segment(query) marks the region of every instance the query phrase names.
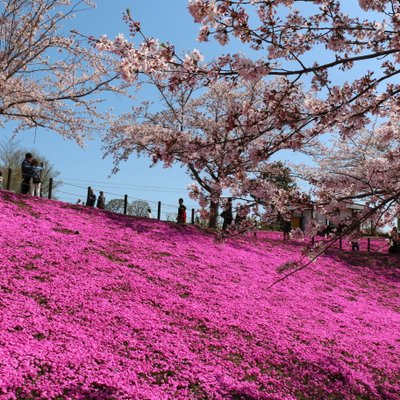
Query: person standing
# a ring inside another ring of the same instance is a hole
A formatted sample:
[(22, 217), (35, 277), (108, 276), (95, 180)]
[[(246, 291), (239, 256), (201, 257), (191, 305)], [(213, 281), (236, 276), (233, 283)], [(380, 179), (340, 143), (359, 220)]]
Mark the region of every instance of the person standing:
[(247, 208), (243, 205), (240, 205), (238, 209), (235, 218), (235, 225), (240, 225), (244, 220), (245, 222), (246, 218), (248, 212)]
[(350, 243), (351, 243), (352, 251), (354, 252), (356, 251), (360, 251), (359, 244), (359, 242), (357, 238), (353, 238)]
[(179, 204), (178, 211), (177, 222), (180, 224), (185, 224), (186, 222), (186, 206), (182, 203), (184, 202), (182, 198), (179, 198), (178, 202)]
[(87, 203), (86, 201), (86, 206), (90, 207), (94, 207), (96, 203), (96, 196), (92, 188), (89, 188), (88, 192)]
[(291, 213), (284, 216), (279, 212), (278, 213), (278, 220), (281, 226), (283, 233), (283, 240), (289, 240), (290, 238), (290, 233), (292, 229), (291, 220)]
[(353, 213), (352, 218), (352, 225), (356, 226), (356, 228), (350, 240), (352, 251), (352, 252), (359, 251), (360, 251), (359, 238), (360, 240), (361, 236), (360, 226), (357, 219), (357, 213)]
[(290, 238), (290, 233), (292, 228), (291, 224), (291, 220), (285, 220), (284, 218), (283, 223), (283, 240), (289, 240)]
[(30, 193), (32, 196), (36, 196), (39, 197), (41, 193), (41, 185), (42, 183), (41, 178), (41, 174), (44, 167), (43, 163), (42, 162), (39, 166), (38, 160), (34, 159), (31, 161), (30, 168), (30, 174), (29, 183)]
[(393, 227), (393, 228), (390, 233), (390, 242), (389, 253), (395, 253), (399, 252), (399, 236), (398, 231), (396, 227)]
[(28, 194), (28, 193), (30, 189), (30, 180), (32, 171), (31, 166), (31, 164), (33, 157), (31, 153), (26, 153), (25, 157), (21, 165), (21, 174), (22, 178), (21, 187), (21, 193), (24, 194)]
[(222, 229), (225, 230), (231, 225), (233, 221), (232, 202), (232, 197), (228, 198), (226, 206), (224, 210), (221, 214), (221, 216), (223, 219), (223, 224)]
[(99, 198), (98, 196), (97, 203), (97, 208), (101, 209), (105, 209), (105, 197), (103, 191), (100, 191)]
[(147, 218), (151, 219), (152, 218), (151, 209), (152, 208), (148, 208), (147, 211)]

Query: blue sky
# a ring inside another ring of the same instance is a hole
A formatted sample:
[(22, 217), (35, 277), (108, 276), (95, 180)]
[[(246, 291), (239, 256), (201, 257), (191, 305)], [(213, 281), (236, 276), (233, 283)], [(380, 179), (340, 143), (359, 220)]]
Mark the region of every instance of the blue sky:
[[(65, 201), (74, 202), (79, 198), (84, 199), (87, 185), (91, 185), (96, 191), (101, 190), (105, 191), (107, 200), (126, 194), (132, 199), (142, 199), (155, 202), (160, 201), (170, 206), (162, 208), (164, 212), (175, 212), (178, 198), (183, 197), (189, 208), (197, 208), (197, 204), (188, 198), (187, 187), (191, 181), (184, 168), (178, 167), (166, 169), (161, 166), (149, 168), (150, 161), (144, 157), (138, 159), (134, 156), (127, 162), (120, 164), (120, 173), (110, 176), (113, 162), (110, 158), (104, 159), (100, 140), (96, 138), (87, 142), (86, 147), (82, 149), (74, 142), (64, 140), (54, 133), (39, 129), (35, 132), (24, 132), (18, 135), (22, 147), (38, 151), (46, 156), (61, 173), (60, 178), (66, 183), (60, 189), (63, 193), (58, 193), (58, 197)], [(122, 14), (126, 8), (130, 8), (133, 19), (141, 21), (143, 31), (148, 35), (173, 43), (182, 51), (197, 48), (209, 59), (223, 52), (246, 49), (234, 43), (223, 49), (214, 43), (201, 44), (196, 41), (199, 26), (194, 24), (187, 10), (187, 0), (97, 0), (97, 9), (91, 9), (78, 13), (76, 17), (66, 29), (73, 28), (87, 35), (99, 36), (105, 34), (111, 38), (120, 33), (127, 33), (127, 28), (122, 19)], [(132, 103), (128, 98), (112, 97), (106, 106), (114, 109), (117, 114), (130, 110)], [(139, 100), (149, 99), (158, 101), (151, 92), (145, 90), (139, 93)], [(291, 159), (293, 154), (286, 152), (284, 158)], [(348, 3), (357, 4), (355, 0)], [(155, 204), (150, 205), (155, 209)]]

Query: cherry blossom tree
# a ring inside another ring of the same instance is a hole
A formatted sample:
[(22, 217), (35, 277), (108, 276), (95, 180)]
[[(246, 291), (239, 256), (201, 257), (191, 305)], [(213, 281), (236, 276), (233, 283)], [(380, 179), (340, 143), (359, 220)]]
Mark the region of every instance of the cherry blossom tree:
[(64, 34), (63, 29), (75, 13), (81, 10), (82, 6), (95, 6), (90, 0), (0, 0), (0, 123), (3, 127), (9, 120), (17, 123), (16, 131), (32, 128), (41, 127), (53, 130), (66, 137), (76, 139), (79, 143), (92, 132), (101, 129), (103, 123), (109, 116), (97, 109), (97, 104), (100, 100), (99, 94), (118, 89), (112, 86), (118, 75), (114, 70), (113, 65), (109, 58), (101, 56), (74, 32)]
[[(122, 160), (126, 160), (132, 152), (148, 155), (154, 163), (163, 162), (166, 167), (176, 162), (185, 166), (197, 185), (192, 185), (190, 195), (199, 201), (203, 209), (203, 218), (208, 218), (209, 227), (216, 228), (221, 197), (225, 192), (250, 203), (247, 207), (255, 207), (268, 204), (272, 200), (277, 208), (283, 207), (287, 204), (289, 194), (293, 194), (295, 187), (289, 184), (283, 186), (282, 181), (286, 172), (281, 164), (270, 162), (271, 156), (283, 148), (292, 148), (294, 139), (301, 143), (296, 137), (298, 133), (297, 124), (283, 124), (278, 112), (269, 116), (269, 108), (278, 106), (273, 95), (278, 87), (260, 82), (254, 83), (244, 83), (218, 82), (210, 85), (206, 92), (192, 98), (193, 92), (181, 86), (179, 91), (171, 91), (166, 88), (160, 90), (165, 107), (162, 111), (152, 112), (148, 106), (134, 109), (132, 113), (122, 116), (112, 127), (106, 141), (107, 154), (113, 154), (116, 165)], [(288, 93), (281, 101), (285, 106), (287, 112), (301, 112), (303, 95), (292, 96)], [(258, 114), (263, 114), (264, 118), (260, 120)], [(279, 202), (275, 199), (279, 191)], [(286, 83), (282, 79), (281, 86)], [(237, 116), (232, 119), (233, 112)]]
[[(325, 214), (330, 215), (332, 220), (350, 227), (354, 224), (358, 226), (367, 218), (373, 220), (375, 226), (382, 227), (393, 222), (400, 214), (400, 183), (398, 178), (400, 169), (400, 122), (398, 116), (392, 116), (389, 122), (380, 125), (371, 130), (365, 129), (352, 136), (351, 140), (344, 140), (340, 137), (330, 143), (320, 145), (318, 151), (314, 151), (313, 156), (318, 165), (315, 169), (305, 166), (300, 167), (302, 177), (312, 183), (315, 188), (315, 198)], [(350, 220), (338, 221), (337, 211), (347, 203), (355, 201), (364, 204), (364, 209), (361, 213), (359, 221)]]
[[(400, 86), (396, 79), (399, 72), (400, 53), (399, 28), (400, 3), (393, 0), (363, 0), (355, 1), (323, 0), (305, 1), (297, 0), (257, 1), (237, 0), (190, 0), (188, 8), (196, 23), (200, 25), (198, 40), (205, 42), (214, 40), (223, 46), (234, 40), (248, 47), (248, 53), (223, 54), (213, 60), (205, 61), (200, 51), (194, 50), (181, 56), (174, 46), (145, 35), (138, 21), (134, 20), (128, 10), (125, 17), (135, 43), (121, 35), (113, 40), (103, 37), (93, 42), (101, 52), (114, 54), (119, 61), (118, 71), (128, 83), (140, 82), (142, 77), (160, 87), (175, 91), (183, 84), (188, 90), (200, 85), (208, 86), (217, 80), (223, 79), (234, 83), (242, 79), (253, 83), (262, 80), (266, 85), (265, 93), (266, 103), (264, 109), (245, 110), (244, 115), (252, 115), (251, 122), (246, 127), (258, 127), (266, 121), (277, 120), (275, 127), (278, 131), (288, 126), (292, 127), (294, 134), (291, 141), (285, 139), (285, 147), (298, 151), (318, 142), (318, 138), (325, 134), (339, 134), (346, 145), (351, 146), (350, 140), (364, 129), (371, 129), (371, 121), (378, 118), (383, 126), (377, 132), (388, 137), (387, 143), (398, 144), (398, 136), (390, 125), (400, 110)], [(390, 161), (396, 150), (386, 150), (380, 166), (381, 178), (375, 182), (384, 192), (391, 193), (387, 201), (397, 201), (398, 185), (392, 176), (400, 171)], [(241, 148), (244, 139), (249, 153), (252, 146), (268, 134), (262, 128), (256, 136), (251, 128), (245, 134), (232, 140), (231, 154)], [(330, 179), (313, 180), (319, 185), (318, 194), (322, 198), (343, 184), (343, 177), (331, 174)], [(232, 128), (241, 126), (242, 112), (232, 108), (226, 118)], [(355, 189), (342, 197), (365, 200), (370, 205), (375, 201), (376, 187), (370, 194), (372, 201)], [(386, 201), (375, 203), (375, 212), (385, 212)], [(289, 106), (292, 98), (301, 99), (301, 107)], [(282, 203), (282, 192), (276, 192), (276, 203)], [(268, 152), (260, 152), (263, 159), (268, 159)], [(168, 149), (164, 148), (162, 158), (167, 157)], [(249, 180), (242, 179), (242, 186), (246, 187)], [(350, 3), (352, 7), (350, 15), (346, 10)], [(269, 91), (269, 84), (275, 88), (275, 92)], [(191, 147), (192, 153), (197, 153), (197, 148)], [(259, 181), (253, 181), (255, 187)]]

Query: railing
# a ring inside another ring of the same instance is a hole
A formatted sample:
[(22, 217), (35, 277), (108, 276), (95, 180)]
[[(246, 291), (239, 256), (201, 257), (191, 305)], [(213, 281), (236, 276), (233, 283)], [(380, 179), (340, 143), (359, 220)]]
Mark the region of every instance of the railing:
[[(149, 204), (153, 204), (157, 206), (157, 219), (162, 221), (162, 215), (166, 216), (165, 220), (169, 220), (169, 217), (176, 213), (170, 212), (165, 212), (164, 208), (170, 209), (177, 210), (178, 205), (172, 205), (164, 203), (160, 201), (154, 201), (138, 198), (124, 194), (123, 197), (124, 205), (123, 206), (123, 214), (127, 215), (129, 203), (128, 200), (136, 200), (145, 202)], [(8, 167), (5, 189), (9, 191), (11, 187), (12, 173), (12, 169)], [(48, 193), (47, 198), (52, 200), (53, 194), (53, 189), (54, 183), (53, 178), (49, 178), (48, 187)], [(88, 187), (77, 185), (75, 184), (62, 182), (63, 185), (69, 186), (77, 188), (84, 189), (87, 193), (87, 198), (90, 189), (92, 189), (90, 186)], [(57, 190), (58, 193), (65, 194), (74, 197), (79, 200), (82, 196), (75, 193), (60, 191), (62, 190)], [(117, 199), (122, 197), (120, 194), (117, 194), (96, 188), (92, 188), (96, 191), (101, 191), (105, 194), (116, 196)], [(195, 209), (191, 208), (190, 222), (192, 225), (195, 224)]]

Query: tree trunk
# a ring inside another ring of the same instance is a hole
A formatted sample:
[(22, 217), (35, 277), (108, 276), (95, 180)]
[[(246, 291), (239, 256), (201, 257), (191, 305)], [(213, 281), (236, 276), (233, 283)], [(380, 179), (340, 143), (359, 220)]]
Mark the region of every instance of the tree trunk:
[(208, 227), (211, 228), (215, 229), (217, 226), (218, 212), (219, 206), (219, 202), (215, 202), (211, 201), (210, 206), (210, 214)]

